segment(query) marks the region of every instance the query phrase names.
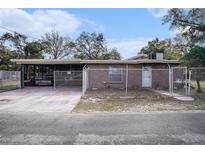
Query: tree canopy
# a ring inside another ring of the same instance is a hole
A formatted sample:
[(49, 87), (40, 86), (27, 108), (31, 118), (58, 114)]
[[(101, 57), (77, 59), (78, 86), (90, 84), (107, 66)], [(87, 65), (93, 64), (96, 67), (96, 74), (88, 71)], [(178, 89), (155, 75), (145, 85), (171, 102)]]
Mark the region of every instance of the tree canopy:
[(74, 45), (73, 47), (75, 51), (74, 56), (75, 58), (86, 59), (119, 59), (121, 58), (120, 53), (118, 53), (116, 49), (110, 48), (107, 47), (105, 38), (103, 34), (102, 33), (96, 34), (98, 33), (93, 33), (83, 32), (76, 40), (73, 45)]
[(190, 52), (186, 53), (181, 59), (181, 62), (185, 65), (189, 67), (205, 67), (205, 48), (203, 47), (196, 46), (192, 48), (191, 48)]
[(164, 59), (174, 59), (176, 60), (181, 58), (182, 56), (182, 52), (173, 44), (171, 39), (160, 40), (157, 38), (156, 38), (153, 40), (148, 42), (147, 46), (143, 47), (140, 52), (141, 53), (143, 53), (149, 55), (155, 53), (163, 53), (164, 55)]
[(15, 52), (11, 52), (3, 46), (1, 44), (0, 47), (0, 70), (17, 70), (18, 68), (18, 66), (13, 64), (12, 63), (10, 60), (10, 59), (15, 58), (18, 56)]
[(70, 57), (68, 56), (71, 55), (71, 49), (70, 44), (71, 46), (71, 41), (69, 37), (64, 37), (57, 31), (52, 30), (52, 31), (44, 34), (46, 35), (42, 37), (42, 41), (44, 46), (45, 46), (44, 52), (48, 55), (50, 59), (61, 59), (66, 57)]
[(30, 40), (24, 35), (17, 33), (18, 32), (10, 33), (6, 32), (0, 36), (0, 69), (7, 70), (15, 70), (19, 67), (10, 61), (10, 59), (16, 59), (20, 58), (27, 59), (41, 59), (45, 58), (56, 59), (69, 58), (92, 59), (121, 59), (120, 53), (118, 52), (116, 48), (108, 48), (106, 44), (106, 39), (102, 33), (96, 34), (98, 33), (89, 33), (83, 32), (76, 40), (72, 40), (68, 37), (62, 36), (59, 32), (52, 30), (44, 35), (41, 40)]
[(168, 14), (163, 17), (163, 24), (168, 23), (170, 23), (170, 29), (175, 29), (178, 31), (179, 31), (181, 37), (186, 38), (189, 44), (194, 45), (199, 45), (204, 46), (205, 44), (205, 9), (193, 8), (195, 9), (183, 9), (173, 8), (168, 11)]
[(0, 69), (3, 70), (17, 70), (18, 68), (18, 66), (11, 62), (10, 59), (24, 58), (26, 59), (43, 58), (43, 54), (42, 49), (43, 51), (43, 45), (38, 41), (28, 41), (27, 37), (18, 33), (4, 33), (0, 38)]
[[(181, 59), (182, 64), (188, 67), (205, 67), (205, 14), (205, 9), (200, 9), (196, 8), (192, 9), (181, 9), (173, 8), (175, 9), (170, 9), (167, 14), (163, 18), (163, 24), (168, 23), (170, 23), (170, 29), (175, 29), (178, 31), (175, 37), (176, 45), (178, 47), (184, 52), (184, 56)], [(197, 91), (199, 92), (203, 91), (201, 89), (200, 82), (202, 74), (200, 69), (195, 69), (195, 77), (197, 84)]]
[(42, 51), (44, 48), (40, 41), (33, 41), (29, 42), (26, 36), (17, 33), (11, 34), (13, 33), (6, 33), (2, 35), (0, 39), (1, 45), (1, 46), (5, 48), (3, 49), (9, 51), (13, 53), (18, 57), (15, 58), (26, 58), (24, 59), (31, 58), (29, 59), (36, 58), (43, 58), (43, 54)]

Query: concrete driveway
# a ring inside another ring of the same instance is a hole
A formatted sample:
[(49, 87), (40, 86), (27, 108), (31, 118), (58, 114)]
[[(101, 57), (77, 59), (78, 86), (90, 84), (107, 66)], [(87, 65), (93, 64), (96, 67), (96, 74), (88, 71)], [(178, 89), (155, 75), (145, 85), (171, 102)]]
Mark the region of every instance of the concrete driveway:
[(0, 112), (10, 112), (15, 113), (22, 112), (20, 113), (31, 112), (41, 113), (48, 112), (62, 112), (69, 113), (79, 101), (82, 93), (80, 88), (60, 88), (60, 87), (55, 89), (52, 87), (26, 87), (23, 89), (19, 89), (11, 91), (5, 92), (0, 93)]

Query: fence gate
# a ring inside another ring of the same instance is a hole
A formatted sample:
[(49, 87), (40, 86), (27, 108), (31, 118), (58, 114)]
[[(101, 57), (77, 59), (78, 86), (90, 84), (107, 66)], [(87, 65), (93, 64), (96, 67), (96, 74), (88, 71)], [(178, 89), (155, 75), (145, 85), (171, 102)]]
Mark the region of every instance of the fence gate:
[(82, 86), (82, 71), (54, 71), (54, 86), (55, 88), (59, 86)]
[(21, 75), (20, 71), (0, 71), (0, 91), (15, 89), (20, 88), (21, 84), (20, 77), (21, 79)]
[(188, 84), (189, 79), (188, 81), (188, 76), (187, 67), (172, 67), (171, 76), (171, 90), (172, 94), (179, 94), (185, 96), (189, 95), (188, 94), (188, 88), (189, 82)]

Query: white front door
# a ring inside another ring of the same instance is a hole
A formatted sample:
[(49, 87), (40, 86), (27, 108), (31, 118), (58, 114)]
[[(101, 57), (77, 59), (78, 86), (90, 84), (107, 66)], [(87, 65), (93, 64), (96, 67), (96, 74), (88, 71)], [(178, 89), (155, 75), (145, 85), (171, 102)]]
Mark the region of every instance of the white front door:
[(151, 67), (143, 67), (142, 72), (142, 87), (152, 87), (152, 71)]

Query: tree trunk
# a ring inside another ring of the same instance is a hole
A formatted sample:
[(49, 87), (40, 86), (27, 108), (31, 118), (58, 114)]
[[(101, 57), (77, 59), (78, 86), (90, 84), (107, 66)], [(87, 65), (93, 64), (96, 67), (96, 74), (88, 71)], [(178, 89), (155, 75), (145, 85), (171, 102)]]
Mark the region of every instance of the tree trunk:
[(200, 84), (200, 80), (198, 79), (196, 79), (197, 85), (197, 92), (201, 93), (202, 92)]

